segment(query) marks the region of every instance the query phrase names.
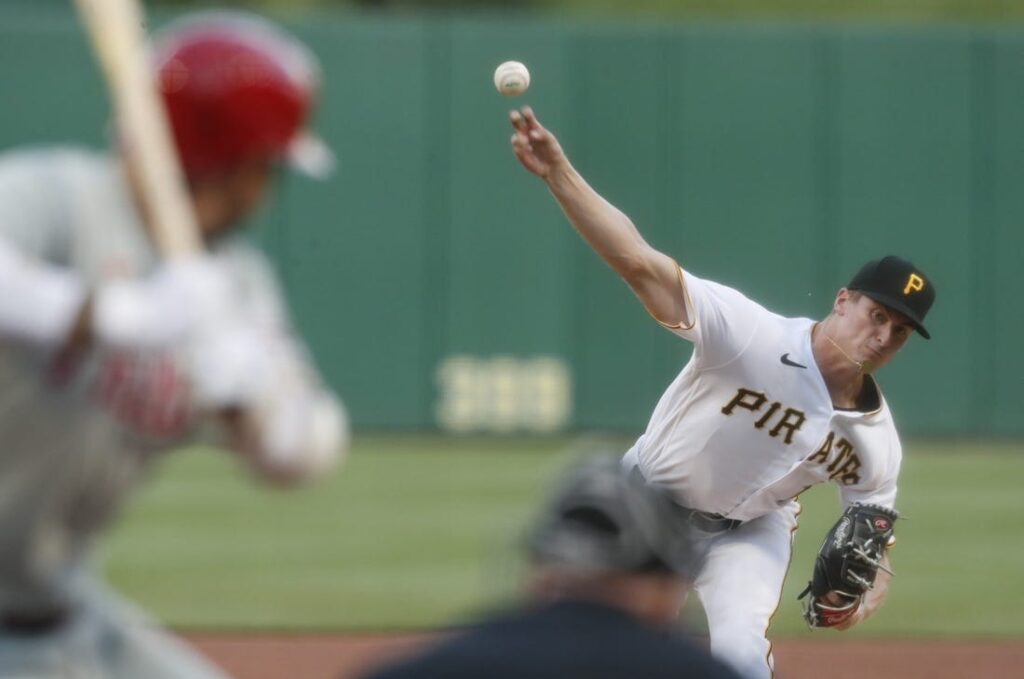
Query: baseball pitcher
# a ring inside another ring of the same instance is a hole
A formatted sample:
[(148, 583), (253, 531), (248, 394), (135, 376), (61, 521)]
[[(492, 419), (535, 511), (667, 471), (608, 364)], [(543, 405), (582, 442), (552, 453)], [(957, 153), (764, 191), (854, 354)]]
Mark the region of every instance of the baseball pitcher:
[(318, 476), (333, 466), (347, 447), (347, 419), (341, 403), (322, 385), (304, 347), (293, 333), (270, 263), (235, 231), (268, 191), (274, 164), (305, 160), (305, 167), (323, 167), (324, 152), (303, 130), (317, 85), (317, 63), (306, 47), (266, 22), (243, 14), (200, 15), (168, 28), (154, 51), (159, 83), (206, 251), (161, 262), (138, 190), (130, 153), (105, 154), (76, 148), (41, 148), (7, 152), (0, 157), (0, 477), (0, 677), (214, 678), (223, 675), (103, 588), (89, 570), (90, 547), (160, 454), (213, 428), (223, 446), (238, 452), (259, 474), (274, 483), (287, 484)]
[(637, 470), (650, 483), (673, 491), (680, 519), (693, 526), (699, 534), (701, 561), (694, 585), (707, 614), (712, 651), (749, 677), (772, 677), (773, 664), (767, 628), (779, 602), (790, 558), (799, 507), (795, 498), (809, 486), (828, 481), (838, 484), (843, 514), (823, 543), (805, 599), (804, 617), (811, 626), (844, 629), (868, 617), (883, 600), (890, 571), (887, 552), (891, 539), (901, 448), (889, 408), (873, 375), (901, 349), (914, 331), (928, 339), (923, 321), (936, 296), (931, 280), (911, 262), (892, 256), (869, 262), (835, 295), (830, 314), (821, 321), (778, 316), (729, 287), (698, 277), (646, 243), (629, 218), (597, 194), (572, 166), (554, 136), (527, 107), (511, 112), (513, 152), (523, 166), (543, 180), (581, 237), (625, 280), (656, 321), (695, 346), (691, 359), (662, 395), (643, 434), (625, 456), (624, 464)]

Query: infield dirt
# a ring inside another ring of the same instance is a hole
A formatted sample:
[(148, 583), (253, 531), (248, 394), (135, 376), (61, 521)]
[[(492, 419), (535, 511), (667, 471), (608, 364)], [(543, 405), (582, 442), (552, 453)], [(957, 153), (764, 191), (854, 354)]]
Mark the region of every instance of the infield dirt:
[[(1011, 679), (1024, 677), (1024, 641), (976, 642), (942, 640), (926, 641), (869, 641), (797, 640), (780, 640), (775, 647), (777, 676), (781, 679), (818, 679), (824, 676), (834, 679)], [(355, 679), (359, 673), (379, 663), (397, 659), (440, 637), (436, 634), (258, 635), (222, 633), (218, 634), (187, 634), (185, 638), (237, 679)]]

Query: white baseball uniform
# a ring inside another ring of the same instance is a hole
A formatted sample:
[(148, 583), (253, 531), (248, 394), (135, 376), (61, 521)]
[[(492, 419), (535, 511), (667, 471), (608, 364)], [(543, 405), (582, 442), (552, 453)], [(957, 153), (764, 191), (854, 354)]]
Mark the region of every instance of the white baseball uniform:
[[(4, 445), (0, 447), (0, 677), (157, 677), (171, 679), (214, 678), (223, 675), (103, 588), (89, 570), (89, 548), (161, 453), (197, 432), (201, 421), (176, 351), (97, 348), (82, 356), (58, 355), (87, 290), (113, 278), (147, 276), (160, 262), (136, 213), (119, 165), (108, 155), (72, 149), (41, 149), (0, 155), (0, 425)], [(259, 352), (290, 368), (285, 400), (267, 404), (264, 415), (276, 423), (265, 448), (253, 458), (257, 465), (297, 462), (270, 458), (283, 455), (301, 456), (311, 449), (340, 452), (344, 444), (344, 411), (334, 396), (320, 386), (301, 345), (291, 335), (284, 307), (268, 263), (258, 251), (234, 237), (217, 244), (211, 256), (232, 282), (231, 295), (248, 338), (260, 342)], [(304, 419), (309, 411), (334, 424), (315, 445), (304, 445), (313, 421)], [(323, 458), (309, 463), (323, 467)]]
[(766, 637), (769, 621), (778, 605), (790, 558), (799, 509), (795, 496), (814, 484), (830, 481), (838, 484), (842, 508), (859, 501), (893, 507), (902, 451), (888, 406), (872, 377), (866, 377), (873, 401), (860, 411), (835, 408), (810, 348), (813, 320), (775, 315), (731, 288), (679, 271), (690, 325), (669, 328), (695, 345), (692, 357), (658, 402), (646, 430), (623, 460), (626, 465), (636, 465), (649, 482), (671, 489), (684, 507), (742, 522), (738, 527), (701, 532), (705, 561), (694, 585), (707, 613), (712, 651), (752, 678), (772, 676), (771, 642)]

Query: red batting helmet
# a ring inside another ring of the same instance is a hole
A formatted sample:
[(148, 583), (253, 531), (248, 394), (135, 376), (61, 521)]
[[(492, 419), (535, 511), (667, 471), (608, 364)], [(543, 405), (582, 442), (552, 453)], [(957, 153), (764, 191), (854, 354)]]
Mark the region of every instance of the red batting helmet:
[(303, 131), (319, 80), (319, 65), (314, 55), (299, 41), (257, 16), (231, 12), (201, 13), (171, 25), (157, 37), (155, 53), (159, 82), (173, 134), (185, 172), (189, 177), (226, 169), (253, 158), (283, 159), (315, 177), (329, 172), (333, 159), (326, 145)]

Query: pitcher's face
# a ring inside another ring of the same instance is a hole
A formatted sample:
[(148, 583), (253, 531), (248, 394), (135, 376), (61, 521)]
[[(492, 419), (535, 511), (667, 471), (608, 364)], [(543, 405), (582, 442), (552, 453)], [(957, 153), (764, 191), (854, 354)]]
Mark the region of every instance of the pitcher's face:
[(834, 309), (837, 319), (834, 338), (853, 359), (865, 364), (865, 372), (870, 372), (887, 364), (906, 342), (915, 328), (907, 316), (872, 299), (867, 295), (850, 291), (844, 288), (837, 294)]

